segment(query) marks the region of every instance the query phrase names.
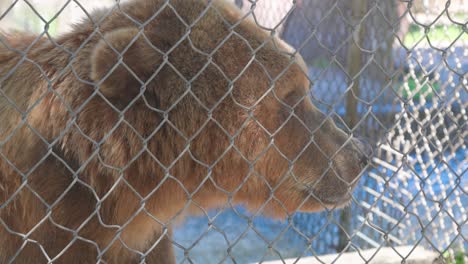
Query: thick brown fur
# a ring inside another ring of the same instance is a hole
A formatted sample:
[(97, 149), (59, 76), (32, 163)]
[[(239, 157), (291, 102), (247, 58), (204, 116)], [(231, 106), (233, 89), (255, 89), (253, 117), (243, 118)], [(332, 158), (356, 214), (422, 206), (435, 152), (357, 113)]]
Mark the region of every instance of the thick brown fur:
[(298, 211), (315, 211), (345, 203), (360, 171), (362, 156), (346, 135), (313, 106), (307, 95), (309, 85), (300, 56), (292, 57), (286, 44), (258, 27), (252, 19), (242, 19), (235, 7), (221, 1), (173, 0), (167, 5), (161, 0), (135, 0), (112, 10), (100, 10), (75, 27), (71, 32), (56, 39), (18, 34), (1, 36), (0, 59), (0, 264), (15, 258), (15, 263), (46, 263), (46, 255), (56, 263), (95, 263), (100, 259), (108, 263), (138, 263), (146, 256), (146, 263), (174, 263), (170, 233), (173, 223), (187, 214), (233, 204), (244, 204), (254, 212), (259, 211), (279, 217)]

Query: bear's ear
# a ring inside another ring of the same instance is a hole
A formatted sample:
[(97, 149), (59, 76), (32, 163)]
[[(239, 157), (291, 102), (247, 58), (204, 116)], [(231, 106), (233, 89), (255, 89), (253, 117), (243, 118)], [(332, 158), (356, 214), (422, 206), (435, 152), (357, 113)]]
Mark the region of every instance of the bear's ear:
[(135, 28), (121, 28), (108, 33), (100, 40), (94, 49), (91, 56), (91, 77), (94, 82), (99, 85), (100, 92), (114, 104), (124, 106), (138, 95), (142, 86), (154, 73), (163, 60), (163, 56), (151, 45), (145, 37), (142, 32)]

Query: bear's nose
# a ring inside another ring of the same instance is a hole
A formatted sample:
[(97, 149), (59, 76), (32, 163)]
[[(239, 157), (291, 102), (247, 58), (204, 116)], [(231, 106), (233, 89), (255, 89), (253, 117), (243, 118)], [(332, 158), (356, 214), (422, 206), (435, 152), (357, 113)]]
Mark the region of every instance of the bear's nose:
[(358, 153), (358, 160), (361, 166), (364, 167), (368, 164), (371, 159), (373, 152), (372, 146), (365, 140), (361, 138), (360, 139), (356, 138), (353, 138), (353, 145), (355, 149)]

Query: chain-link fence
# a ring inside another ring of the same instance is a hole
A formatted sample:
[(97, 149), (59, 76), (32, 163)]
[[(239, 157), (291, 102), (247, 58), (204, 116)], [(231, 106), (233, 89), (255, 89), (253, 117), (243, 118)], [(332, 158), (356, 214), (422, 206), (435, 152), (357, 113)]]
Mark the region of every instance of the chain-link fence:
[[(467, 151), (468, 4), (463, 0), (432, 1), (366, 0), (235, 0), (229, 2), (201, 0), (58, 1), (9, 0), (0, 2), (0, 78), (0, 263), (256, 263), (276, 260), (281, 263), (466, 263), (468, 242)], [(366, 138), (373, 150), (368, 147), (358, 136)]]

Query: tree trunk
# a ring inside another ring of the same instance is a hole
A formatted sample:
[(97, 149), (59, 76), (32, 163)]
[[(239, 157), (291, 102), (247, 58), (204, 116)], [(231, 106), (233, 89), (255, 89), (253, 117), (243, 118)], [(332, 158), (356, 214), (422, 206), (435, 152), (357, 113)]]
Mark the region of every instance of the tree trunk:
[[(351, 21), (353, 29), (352, 34), (352, 40), (348, 50), (347, 59), (348, 64), (347, 67), (347, 71), (351, 79), (351, 89), (347, 92), (346, 103), (346, 114), (345, 119), (348, 126), (353, 131), (359, 121), (358, 104), (358, 99), (360, 94), (359, 79), (360, 81), (359, 73), (362, 68), (362, 53), (361, 48), (364, 45), (365, 29), (363, 22), (364, 15), (366, 14), (367, 0), (352, 0), (352, 8)], [(352, 231), (352, 226), (351, 219), (352, 215), (350, 207), (345, 207), (340, 213), (340, 222), (341, 228), (339, 231), (339, 243), (336, 250), (340, 252), (348, 248), (350, 240), (350, 235)]]

